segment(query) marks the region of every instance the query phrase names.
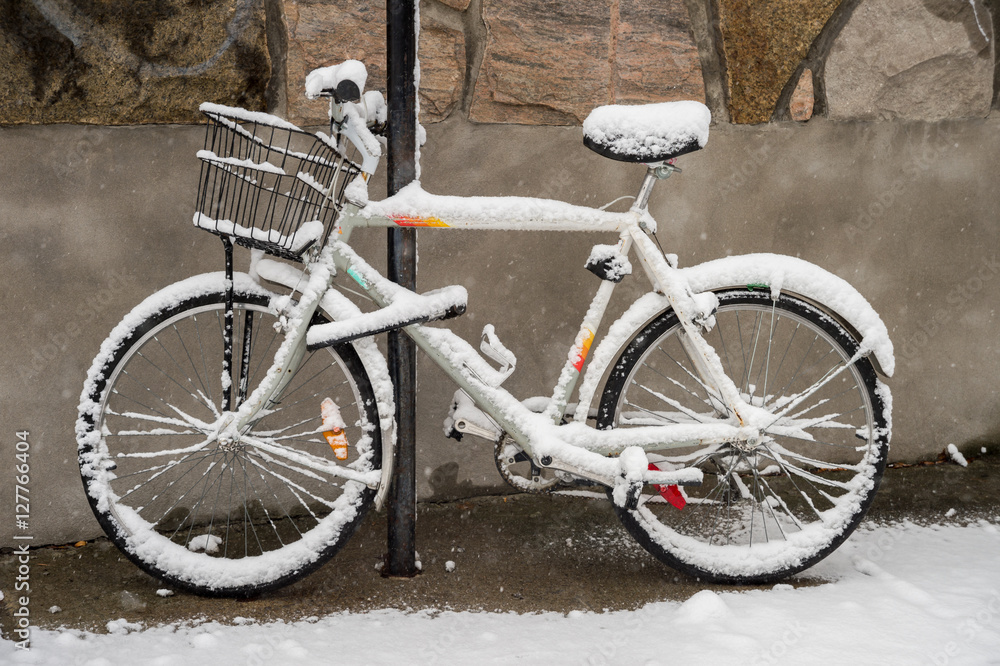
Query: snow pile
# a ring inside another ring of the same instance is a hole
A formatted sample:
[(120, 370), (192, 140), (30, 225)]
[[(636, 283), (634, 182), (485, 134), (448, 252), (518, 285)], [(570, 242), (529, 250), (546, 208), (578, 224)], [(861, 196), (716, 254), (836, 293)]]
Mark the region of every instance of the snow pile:
[(359, 206), (365, 206), (370, 202), (369, 198), (367, 182), (361, 175), (357, 175), (346, 187), (344, 193), (344, 198), (349, 202)]
[(203, 551), (210, 554), (217, 553), (222, 542), (221, 538), (217, 536), (209, 534), (193, 537), (188, 543), (187, 548), (194, 552)]
[(378, 332), (388, 330), (417, 321), (426, 321), (441, 318), (452, 308), (464, 311), (468, 298), (467, 290), (458, 284), (418, 294), (401, 289), (391, 295), (392, 300), (387, 306), (377, 310), (338, 321), (314, 325), (307, 331), (307, 344), (312, 345), (321, 345), (333, 340), (348, 340)]
[(256, 123), (290, 131), (303, 132), (299, 127), (277, 116), (261, 112), (249, 111), (239, 107), (232, 107), (208, 102), (204, 102), (198, 107), (202, 113), (225, 117), (219, 120), (232, 127), (232, 123), (224, 121), (231, 119), (243, 123)]
[(249, 159), (240, 159), (232, 157), (222, 157), (209, 150), (198, 150), (196, 156), (202, 160), (239, 168), (255, 170), (281, 176), (287, 175), (284, 170), (268, 162), (257, 163)]
[(199, 228), (225, 235), (256, 240), (273, 244), (287, 249), (293, 253), (299, 254), (310, 245), (322, 237), (325, 227), (321, 221), (315, 220), (303, 223), (292, 234), (286, 235), (275, 229), (264, 229), (256, 227), (246, 227), (227, 219), (215, 220), (202, 213), (195, 212), (193, 218), (194, 225)]
[(892, 376), (895, 366), (893, 347), (884, 323), (864, 297), (846, 281), (815, 265), (797, 258), (766, 253), (721, 258), (683, 269), (693, 291), (698, 292), (714, 288), (718, 285), (743, 285), (764, 282), (770, 287), (772, 297), (776, 298), (784, 290), (805, 296), (828, 307), (853, 326), (861, 336), (862, 348), (872, 351), (886, 375)]
[(947, 453), (950, 459), (957, 464), (963, 467), (968, 467), (968, 462), (964, 456), (952, 442), (947, 447)]
[[(832, 582), (796, 588), (787, 583), (746, 591), (701, 590), (684, 602), (655, 602), (637, 610), (600, 613), (570, 609), (565, 613), (526, 614), (383, 610), (357, 614), (343, 613), (291, 623), (221, 625), (215, 622), (143, 629), (122, 619), (109, 623), (107, 636), (72, 630), (33, 630), (31, 652), (17, 651), (11, 641), (0, 643), (1, 663), (179, 665), (196, 662), (227, 664), (327, 664), (334, 649), (338, 664), (369, 664), (625, 664), (728, 663), (741, 664), (947, 664), (951, 666), (997, 664), (1000, 651), (1000, 573), (995, 565), (995, 554), (1000, 548), (1000, 529), (985, 521), (966, 527), (901, 525), (860, 530), (849, 542), (806, 575)], [(503, 636), (542, 636), (545, 640), (509, 641)]]
[(588, 266), (606, 266), (607, 272), (605, 278), (613, 282), (619, 282), (626, 276), (632, 274), (632, 267), (627, 255), (621, 253), (617, 245), (604, 245), (600, 244), (593, 247), (586, 264)]

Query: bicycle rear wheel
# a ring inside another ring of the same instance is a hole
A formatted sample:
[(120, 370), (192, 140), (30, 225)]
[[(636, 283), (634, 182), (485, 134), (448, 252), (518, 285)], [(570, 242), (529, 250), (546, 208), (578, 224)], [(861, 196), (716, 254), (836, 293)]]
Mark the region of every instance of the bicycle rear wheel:
[[(350, 344), (307, 354), (296, 374), (270, 409), (232, 440), (212, 437), (223, 417), (223, 385), (230, 382), (234, 409), (266, 374), (283, 337), (268, 306), (268, 296), (248, 282), (235, 291), (234, 350), (231, 380), (222, 373), (225, 294), (220, 280), (191, 296), (193, 280), (178, 284), (147, 299), (115, 329), (93, 365), (85, 388), (77, 427), (81, 473), (90, 504), (109, 538), (135, 563), (153, 575), (189, 591), (214, 596), (250, 596), (285, 585), (309, 573), (332, 556), (353, 533), (374, 500), (375, 491), (359, 481), (344, 479), (330, 472), (330, 464), (369, 474), (381, 468), (382, 443), (375, 397), (364, 366)], [(340, 461), (324, 434), (323, 403), (329, 400), (338, 411), (344, 427), (337, 434), (338, 446), (346, 442), (347, 459)], [(248, 387), (241, 391), (239, 378), (245, 377)]]
[[(867, 357), (856, 358), (860, 343), (830, 312), (787, 293), (774, 300), (768, 292), (734, 289), (717, 292), (720, 302), (715, 328), (706, 336), (746, 401), (775, 415), (757, 444), (735, 443), (649, 451), (650, 461), (663, 470), (694, 466), (704, 471), (704, 484), (683, 489), (684, 502), (668, 489), (646, 487), (637, 510), (615, 509), (626, 528), (648, 551), (671, 567), (712, 582), (758, 584), (778, 579), (809, 567), (837, 548), (859, 524), (872, 501), (885, 467), (888, 445), (889, 395)], [(685, 350), (684, 333), (674, 313), (668, 309), (639, 332), (617, 360), (601, 397), (598, 428), (726, 421), (731, 415), (704, 382)]]

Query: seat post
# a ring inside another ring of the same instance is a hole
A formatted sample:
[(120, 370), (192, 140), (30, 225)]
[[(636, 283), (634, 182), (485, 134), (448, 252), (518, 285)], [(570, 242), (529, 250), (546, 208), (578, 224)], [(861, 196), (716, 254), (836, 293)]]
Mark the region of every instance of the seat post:
[(649, 197), (656, 180), (658, 180), (656, 173), (656, 168), (652, 166), (648, 166), (643, 182), (631, 208), (633, 211), (642, 212), (646, 212)]
[(647, 166), (647, 171), (643, 182), (632, 206), (631, 210), (644, 213), (647, 209), (648, 200), (655, 181), (668, 178), (675, 172), (681, 172), (681, 169), (673, 165), (670, 161)]

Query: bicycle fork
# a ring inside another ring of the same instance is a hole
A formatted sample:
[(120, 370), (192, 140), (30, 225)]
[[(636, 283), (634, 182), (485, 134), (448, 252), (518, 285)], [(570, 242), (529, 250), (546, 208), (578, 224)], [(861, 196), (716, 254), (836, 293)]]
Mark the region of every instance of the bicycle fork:
[[(244, 324), (241, 348), (242, 361), (238, 383), (238, 405), (231, 404), (231, 386), (225, 386), (222, 411), (226, 415), (217, 428), (218, 438), (238, 439), (254, 421), (259, 419), (269, 406), (276, 402), (294, 376), (307, 353), (306, 334), (323, 294), (329, 289), (334, 275), (329, 261), (310, 262), (306, 285), (301, 290), (302, 296), (297, 304), (288, 309), (282, 319), (285, 336), (266, 375), (256, 389), (247, 397), (249, 355), (253, 333), (249, 316)], [(227, 251), (226, 274), (226, 306), (224, 331), (224, 385), (227, 377), (231, 380), (231, 366), (233, 350), (233, 310), (232, 245), (228, 238), (224, 238)]]

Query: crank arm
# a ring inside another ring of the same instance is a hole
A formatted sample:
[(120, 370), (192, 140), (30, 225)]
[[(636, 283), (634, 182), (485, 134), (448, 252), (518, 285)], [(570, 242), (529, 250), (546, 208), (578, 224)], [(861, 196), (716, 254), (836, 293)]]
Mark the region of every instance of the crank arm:
[(466, 419), (457, 419), (454, 424), (454, 429), (460, 433), (464, 434), (468, 434), (494, 442), (498, 440), (501, 434), (500, 432), (494, 429), (490, 429), (484, 428)]

